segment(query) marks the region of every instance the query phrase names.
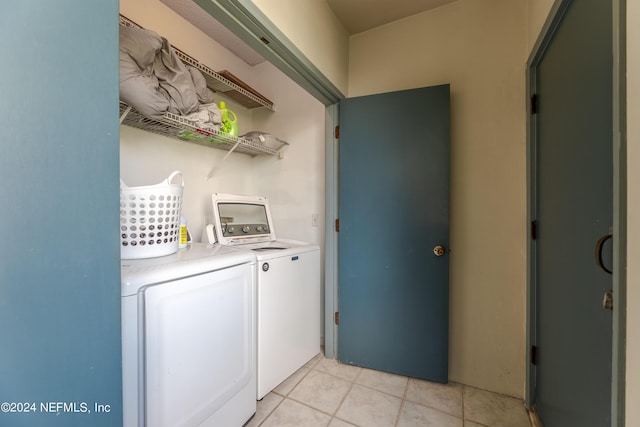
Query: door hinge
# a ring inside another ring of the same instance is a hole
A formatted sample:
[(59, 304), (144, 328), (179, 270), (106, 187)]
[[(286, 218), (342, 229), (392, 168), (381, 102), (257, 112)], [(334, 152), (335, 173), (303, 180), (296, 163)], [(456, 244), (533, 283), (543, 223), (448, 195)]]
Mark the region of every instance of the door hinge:
[(531, 345), (531, 351), (530, 356), (531, 364), (535, 366), (536, 364), (537, 366), (537, 346), (533, 345), (532, 347)]
[(538, 110), (538, 101), (537, 94), (533, 94), (530, 99), (530, 113), (534, 115), (537, 114)]
[(335, 232), (339, 232), (340, 230), (340, 221), (341, 220), (337, 219), (335, 221)]
[(340, 137), (340, 126), (338, 125), (336, 126), (335, 127), (334, 134), (334, 138), (337, 139), (341, 138)]
[(537, 239), (537, 220), (533, 220), (535, 221), (531, 221), (530, 229), (532, 241)]
[(334, 312), (334, 321), (335, 325), (339, 325), (339, 312)]

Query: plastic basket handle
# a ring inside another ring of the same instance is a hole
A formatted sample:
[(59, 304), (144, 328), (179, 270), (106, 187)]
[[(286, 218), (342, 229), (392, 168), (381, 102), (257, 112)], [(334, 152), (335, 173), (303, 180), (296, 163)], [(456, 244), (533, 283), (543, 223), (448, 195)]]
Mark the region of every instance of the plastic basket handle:
[[(167, 186), (171, 185), (175, 185), (177, 184), (172, 184), (173, 179), (177, 176), (180, 175), (181, 180), (180, 185), (180, 186), (184, 187), (184, 179), (181, 172), (177, 170), (173, 172), (159, 185), (163, 185)], [(120, 180), (120, 188), (126, 189), (129, 188), (124, 182), (121, 178)]]
[(180, 178), (181, 182), (180, 184), (183, 188), (184, 186), (184, 178), (181, 172), (177, 170), (176, 170), (169, 175), (165, 181), (167, 185), (171, 185), (173, 180), (176, 176), (180, 175)]

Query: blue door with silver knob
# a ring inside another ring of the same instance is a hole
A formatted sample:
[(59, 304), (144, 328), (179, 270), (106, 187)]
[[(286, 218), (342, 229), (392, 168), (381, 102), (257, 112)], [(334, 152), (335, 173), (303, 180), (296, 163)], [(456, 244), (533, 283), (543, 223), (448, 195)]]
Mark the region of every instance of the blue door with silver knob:
[(449, 191), (450, 85), (436, 86), (346, 99), (340, 102), (339, 173), (339, 307), (338, 358), (341, 362), (383, 371), (442, 382), (448, 381), (449, 233)]

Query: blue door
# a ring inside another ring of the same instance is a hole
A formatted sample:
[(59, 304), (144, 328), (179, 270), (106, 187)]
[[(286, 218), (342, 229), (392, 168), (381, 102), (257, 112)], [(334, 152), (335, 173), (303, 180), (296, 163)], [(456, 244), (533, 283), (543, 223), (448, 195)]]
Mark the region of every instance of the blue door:
[(345, 99), (340, 102), (339, 173), (339, 319), (338, 358), (341, 362), (383, 371), (442, 382), (448, 382), (449, 228), (449, 148), (450, 130), (449, 107), (450, 85), (439, 86)]
[(0, 362), (0, 426), (109, 427), (122, 425), (121, 316), (119, 218), (119, 153), (118, 98), (119, 78), (117, 0), (108, 0), (89, 3), (83, 0), (40, 1), (26, 0), (4, 4), (0, 24), (0, 48), (6, 65), (0, 74), (0, 118), (0, 145), (4, 154), (0, 160), (0, 201), (0, 234), (5, 242), (0, 249), (0, 323), (3, 327)]
[[(596, 265), (595, 248), (601, 236), (608, 235), (613, 219), (612, 44), (612, 3), (604, 0), (565, 1), (567, 8), (535, 69), (537, 91), (535, 195), (537, 229), (535, 242), (536, 310), (535, 406), (544, 425), (550, 427), (598, 427), (611, 425), (612, 312), (603, 308), (603, 295), (612, 288), (611, 275)], [(604, 247), (605, 268), (611, 269), (611, 244), (609, 240)]]

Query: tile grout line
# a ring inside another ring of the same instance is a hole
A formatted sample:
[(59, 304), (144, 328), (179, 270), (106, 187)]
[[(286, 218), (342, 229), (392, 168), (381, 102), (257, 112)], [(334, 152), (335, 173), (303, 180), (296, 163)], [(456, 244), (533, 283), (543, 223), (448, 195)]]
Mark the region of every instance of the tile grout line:
[[(300, 404), (315, 411), (322, 413), (331, 417), (329, 423), (337, 417), (335, 415), (351, 390), (355, 383), (355, 379), (359, 376), (362, 371), (362, 367), (356, 367), (359, 371), (352, 381), (322, 370), (315, 369), (319, 363), (319, 359), (313, 366), (308, 368), (308, 371), (300, 378), (286, 395), (282, 395), (274, 391), (271, 392), (283, 398), (269, 414), (265, 418), (258, 426), (262, 425), (285, 400), (289, 400)], [(305, 402), (301, 401), (289, 396), (292, 391), (308, 376), (311, 371), (314, 371), (331, 376), (335, 378), (350, 382), (349, 389), (338, 405), (336, 409), (333, 413), (326, 412), (320, 409), (314, 407)], [(352, 424), (340, 418), (336, 418), (339, 420)]]
[[(450, 416), (463, 421), (464, 425), (464, 409), (463, 400), (461, 397), (461, 405), (462, 413), (460, 417), (445, 410), (441, 408), (436, 407), (431, 404), (428, 404), (416, 401), (406, 397), (406, 392), (403, 401), (411, 403), (445, 415)], [(429, 380), (422, 379), (413, 377), (408, 377), (407, 388), (408, 392), (408, 385), (411, 380), (420, 381), (425, 381), (429, 382)], [(457, 384), (461, 386), (461, 388), (465, 385), (455, 382), (448, 382), (447, 385), (453, 384)], [(486, 427), (485, 425), (481, 427)], [(474, 422), (476, 421), (470, 420)]]
[[(361, 374), (362, 372), (362, 367), (356, 367), (358, 370), (357, 374), (354, 377), (350, 382), (350, 385), (348, 390), (343, 397), (340, 402), (337, 406), (330, 420), (329, 425), (335, 418), (336, 420), (336, 415), (337, 413), (352, 390), (357, 379)], [(342, 418), (337, 418), (338, 420), (346, 422), (350, 424), (352, 424), (352, 423), (345, 420), (340, 419)], [(330, 375), (332, 374), (326, 373)], [(349, 365), (352, 366), (354, 365)], [(319, 371), (322, 372), (324, 371)]]
[(462, 422), (462, 427), (465, 427), (466, 422), (465, 413), (465, 390), (466, 386), (464, 384), (460, 384), (462, 385), (461, 390), (461, 396)]
[[(335, 416), (340, 407), (355, 385), (376, 392), (381, 393), (394, 398), (400, 399), (401, 401), (400, 409), (396, 417), (395, 426), (397, 425), (403, 408), (406, 402), (409, 402), (439, 413), (456, 418), (462, 421), (464, 426), (464, 412), (463, 393), (465, 385), (460, 383), (455, 383), (461, 386), (461, 393), (462, 413), (460, 418), (443, 409), (417, 402), (407, 398), (407, 394), (409, 386), (409, 382), (413, 379), (421, 382), (421, 379), (409, 377), (402, 375), (398, 375), (407, 379), (404, 389), (402, 397), (400, 397), (392, 393), (364, 384), (357, 382), (360, 377), (366, 368), (354, 365), (348, 365), (359, 369), (359, 371), (356, 375), (353, 380), (348, 380), (335, 374), (318, 369), (313, 369), (317, 371), (317, 372), (331, 376), (335, 378), (351, 382), (351, 386), (341, 401), (332, 417), (332, 419), (336, 418), (341, 421), (351, 423)], [(329, 413), (317, 409), (295, 399), (291, 398), (293, 400), (311, 408), (326, 414)], [(478, 423), (480, 425), (485, 426)]]
[[(406, 380), (401, 397), (389, 388), (380, 389), (376, 387), (376, 383), (367, 384), (365, 376), (368, 368), (352, 365), (346, 365), (358, 370), (351, 376), (349, 371), (334, 370), (332, 365), (322, 364), (322, 356), (302, 367), (307, 368), (303, 375), (288, 388), (287, 394), (282, 394), (272, 391), (276, 396), (283, 398), (276, 406), (265, 415), (263, 420), (256, 425), (262, 426), (287, 399), (291, 401), (328, 416), (328, 426), (335, 420), (357, 427), (358, 425), (336, 416), (347, 399), (357, 385), (365, 389), (386, 395), (400, 400), (399, 409), (392, 425), (396, 427), (399, 425), (403, 411), (406, 410), (408, 402), (419, 405), (449, 416), (455, 416), (448, 411), (413, 401), (409, 395), (411, 377), (403, 376)], [(348, 382), (348, 387), (345, 393), (332, 411), (328, 412), (316, 408), (305, 402), (289, 397), (292, 392), (309, 376), (312, 371)], [(468, 391), (474, 387), (459, 383), (454, 383), (460, 385), (461, 407), (461, 417), (462, 427), (475, 423), (480, 426), (487, 426), (467, 417), (465, 410), (467, 403)], [(418, 381), (421, 379), (413, 379)]]
[[(286, 395), (282, 395), (278, 393), (273, 390), (266, 394), (272, 393), (278, 396), (282, 396), (282, 399), (264, 418), (258, 425), (258, 427), (262, 426), (276, 410), (276, 409), (280, 407), (284, 401), (288, 399), (291, 392), (311, 371), (319, 361), (319, 358), (313, 366), (308, 368), (308, 370), (305, 374), (301, 376), (300, 380), (295, 383), (290, 390)], [(290, 399), (292, 400), (297, 402), (295, 399)]]
[(396, 421), (395, 419), (394, 427), (398, 427), (397, 426), (400, 420), (400, 417), (404, 408), (406, 401), (406, 397), (409, 385), (410, 378), (409, 377), (405, 377), (407, 381), (406, 382), (404, 388), (400, 406), (398, 413), (396, 416)]
[(286, 398), (283, 397), (283, 399), (267, 414), (266, 415), (263, 420), (259, 422), (258, 427), (262, 426), (276, 410), (285, 400)]

